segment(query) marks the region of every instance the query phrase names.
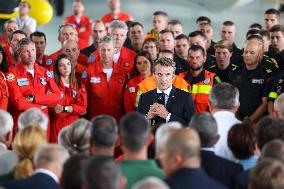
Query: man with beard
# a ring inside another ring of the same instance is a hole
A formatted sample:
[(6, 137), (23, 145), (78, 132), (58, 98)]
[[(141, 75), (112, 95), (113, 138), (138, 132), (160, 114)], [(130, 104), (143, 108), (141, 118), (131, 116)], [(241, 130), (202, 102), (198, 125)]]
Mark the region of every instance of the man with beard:
[(87, 16), (83, 15), (84, 9), (84, 5), (82, 1), (80, 0), (75, 0), (73, 3), (72, 7), (73, 11), (73, 15), (69, 16), (65, 18), (65, 23), (74, 24), (75, 27), (78, 34), (79, 41), (78, 42), (79, 48), (82, 49), (88, 46), (89, 45), (89, 41), (91, 34), (91, 19)]
[(189, 49), (188, 53), (188, 57), (187, 59), (190, 67), (189, 71), (178, 74), (183, 78), (190, 84), (191, 88), (190, 94), (191, 93), (194, 100), (196, 112), (204, 112), (209, 110), (208, 104), (209, 96), (210, 91), (213, 85), (220, 82), (220, 78), (213, 73), (212, 73), (204, 69), (204, 64), (206, 60), (206, 53), (203, 47), (202, 47), (198, 45), (192, 45)]

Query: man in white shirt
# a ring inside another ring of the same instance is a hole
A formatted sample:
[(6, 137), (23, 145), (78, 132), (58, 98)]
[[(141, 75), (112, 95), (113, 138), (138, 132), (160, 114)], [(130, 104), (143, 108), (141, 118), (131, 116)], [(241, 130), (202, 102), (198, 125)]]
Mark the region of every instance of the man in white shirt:
[(220, 156), (226, 159), (230, 160), (235, 161), (235, 158), (232, 153), (228, 146), (227, 139), (228, 132), (231, 127), (235, 124), (240, 122), (235, 116), (240, 104), (239, 101), (239, 92), (237, 88), (230, 84), (224, 82), (214, 85), (210, 92), (209, 99), (209, 109), (215, 119), (216, 119), (218, 127), (218, 133), (220, 137), (219, 141), (215, 144), (214, 149), (215, 153)]
[(11, 20), (14, 20), (16, 22), (20, 30), (24, 31), (28, 35), (29, 35), (34, 32), (35, 32), (37, 24), (35, 19), (29, 16), (28, 15), (29, 10), (30, 12), (31, 7), (29, 3), (30, 2), (25, 1), (21, 1), (19, 5), (19, 16), (16, 17)]

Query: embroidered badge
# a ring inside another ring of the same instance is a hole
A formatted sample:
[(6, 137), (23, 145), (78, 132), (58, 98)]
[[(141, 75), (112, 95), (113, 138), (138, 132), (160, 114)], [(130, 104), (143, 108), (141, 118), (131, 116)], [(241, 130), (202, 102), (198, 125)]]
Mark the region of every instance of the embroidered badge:
[(118, 80), (119, 85), (120, 84), (124, 83), (123, 82), (123, 81), (120, 77)]
[(18, 79), (17, 80), (18, 86), (28, 86), (29, 84), (29, 82), (27, 78), (20, 78)]
[(82, 74), (81, 78), (83, 79), (87, 78), (87, 71), (84, 71)]
[(99, 77), (91, 77), (90, 82), (91, 83), (101, 83), (101, 78)]
[(124, 65), (125, 67), (129, 67), (130, 64), (127, 62), (125, 62)]
[(47, 77), (52, 78), (53, 78), (53, 72), (49, 71), (46, 72)]
[(14, 81), (15, 77), (15, 75), (11, 73), (9, 73), (6, 78), (8, 82), (10, 82)]
[(51, 60), (53, 59), (47, 59), (46, 64), (47, 66), (51, 65), (53, 61)]
[(96, 58), (93, 54), (90, 54), (87, 61), (88, 63), (92, 63), (95, 62)]
[(46, 78), (40, 78), (40, 82), (42, 85), (46, 85), (47, 84), (46, 79)]
[(130, 93), (135, 93), (135, 87), (130, 87), (129, 90)]
[(204, 84), (209, 84), (211, 80), (209, 79), (211, 78), (205, 78), (204, 82), (203, 80)]

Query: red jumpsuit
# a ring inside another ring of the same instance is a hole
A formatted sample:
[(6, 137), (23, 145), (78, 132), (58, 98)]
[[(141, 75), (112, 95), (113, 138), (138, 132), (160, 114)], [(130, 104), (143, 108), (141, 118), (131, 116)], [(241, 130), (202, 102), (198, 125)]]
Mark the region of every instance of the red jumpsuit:
[(8, 100), (9, 96), (8, 87), (6, 81), (5, 75), (0, 71), (0, 109), (5, 110), (7, 110), (8, 104)]
[[(41, 109), (48, 117), (48, 107), (53, 107), (58, 103), (60, 99), (61, 93), (58, 87), (54, 81), (52, 77), (52, 73), (46, 69), (42, 67), (37, 64), (34, 64), (34, 77), (27, 71), (22, 63), (15, 67), (12, 71), (7, 74), (6, 78), (9, 90), (10, 101), (12, 106), (12, 112), (14, 119), (14, 132), (18, 131), (17, 130), (17, 122), (19, 114), (28, 109), (33, 107)], [(30, 94), (34, 95), (34, 102), (31, 102), (26, 99)], [(50, 129), (48, 126), (47, 133), (48, 138)]]
[(16, 63), (12, 54), (11, 51), (10, 45), (7, 44), (7, 45), (3, 47), (4, 50), (6, 54), (6, 58), (8, 65), (8, 71), (9, 71), (15, 68), (16, 64), (15, 66)]
[(94, 117), (101, 114), (112, 115), (118, 122), (123, 114), (123, 96), (124, 88), (126, 81), (126, 77), (125, 70), (114, 63), (113, 67), (113, 71), (109, 83), (107, 80), (107, 75), (103, 72), (103, 68), (102, 64), (98, 62), (88, 69), (88, 72), (84, 72), (82, 75), (82, 79), (86, 84), (88, 95), (88, 117), (90, 120)]
[(60, 130), (66, 126), (70, 125), (72, 123), (76, 120), (79, 119), (79, 115), (82, 114), (86, 113), (87, 101), (87, 95), (85, 87), (83, 86), (77, 91), (72, 89), (72, 86), (68, 87), (64, 86), (65, 85), (61, 82), (59, 87), (63, 95), (63, 96), (60, 101), (59, 104), (63, 106), (72, 106), (73, 108), (73, 112), (71, 113), (67, 112), (63, 112), (58, 114), (54, 113), (51, 116), (51, 142), (52, 142), (56, 143), (58, 138), (58, 134)]
[(126, 113), (134, 111), (136, 100), (137, 92), (139, 88), (138, 85), (143, 79), (141, 75), (138, 75), (127, 82), (127, 86), (124, 92), (124, 109)]
[[(91, 34), (91, 20), (88, 16), (82, 15), (84, 16), (81, 16), (79, 24), (78, 22), (77, 24), (76, 17), (73, 15), (66, 17), (64, 22), (66, 23), (73, 24), (75, 27), (78, 34), (79, 41), (78, 42), (79, 48), (82, 49), (89, 46), (89, 42)], [(84, 31), (79, 31), (83, 28), (85, 28)]]
[(113, 12), (110, 12), (106, 14), (101, 17), (101, 19), (104, 23), (107, 26), (105, 27), (109, 27), (110, 23), (114, 20), (118, 20), (126, 22), (128, 21), (132, 21), (133, 20), (132, 16), (131, 16), (124, 12), (120, 12), (117, 18), (114, 18), (113, 14), (111, 13)]
[(43, 57), (41, 61), (42, 62), (37, 62), (39, 65), (45, 68), (50, 71), (53, 71), (53, 67), (54, 61), (51, 59), (53, 58), (51, 58), (47, 55), (43, 55)]
[(49, 56), (52, 60), (53, 64), (55, 61), (57, 56), (62, 53), (62, 49), (60, 49), (55, 52), (49, 55)]
[[(126, 72), (128, 79), (132, 77), (134, 69), (134, 58), (136, 54), (135, 51), (129, 49), (123, 46), (120, 52), (120, 56), (116, 64), (123, 68)], [(100, 58), (99, 51), (97, 50), (92, 53), (94, 62), (86, 62), (87, 59), (90, 60), (90, 58), (88, 59), (85, 55), (85, 59), (82, 59), (82, 60), (81, 64), (86, 66), (88, 65), (92, 65), (96, 62), (100, 62)]]

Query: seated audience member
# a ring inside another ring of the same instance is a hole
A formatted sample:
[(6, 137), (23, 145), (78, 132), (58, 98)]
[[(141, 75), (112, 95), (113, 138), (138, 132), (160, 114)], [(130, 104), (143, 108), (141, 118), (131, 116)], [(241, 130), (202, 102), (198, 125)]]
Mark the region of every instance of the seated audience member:
[(64, 162), (70, 157), (66, 149), (58, 145), (54, 144), (49, 144), (40, 148), (36, 153), (33, 160), (35, 170), (31, 176), (24, 179), (22, 179), (5, 183), (2, 185), (7, 189), (32, 189), (30, 188), (38, 189), (36, 188), (45, 189), (60, 189), (59, 182), (62, 172)]
[(63, 189), (81, 189), (83, 186), (83, 181), (82, 177), (84, 169), (88, 159), (88, 156), (84, 154), (77, 154), (73, 156), (72, 156), (64, 163), (63, 170), (60, 183), (61, 183)]
[(277, 97), (274, 103), (274, 110), (276, 113), (276, 115), (275, 116), (279, 118), (284, 119), (284, 93), (283, 93)]
[(119, 167), (123, 174), (127, 180), (127, 184), (126, 189), (132, 188), (133, 184), (138, 181), (144, 178), (149, 176), (153, 176), (163, 178), (163, 173), (161, 169), (157, 165), (155, 161), (147, 158), (147, 154), (148, 146), (153, 142), (153, 136), (150, 131), (150, 124), (142, 114), (136, 112), (132, 112), (125, 115), (122, 119), (120, 123), (120, 131), (121, 147), (124, 153), (124, 160), (120, 161)]
[(58, 137), (58, 143), (67, 149), (70, 154), (73, 155), (79, 153), (89, 154), (89, 150), (90, 146), (89, 142), (90, 140), (90, 131), (91, 123), (87, 120), (83, 118), (81, 118), (72, 123), (71, 125), (61, 130)]
[(241, 165), (228, 160), (219, 156), (215, 155), (213, 146), (215, 145), (219, 138), (218, 131), (217, 123), (213, 116), (209, 113), (199, 113), (194, 115), (189, 123), (189, 127), (194, 129), (198, 132), (201, 142), (202, 147), (201, 152), (201, 158), (202, 160), (201, 165), (205, 170), (208, 175), (212, 177), (221, 182), (229, 188), (234, 188), (235, 184), (235, 178), (239, 173), (243, 171), (243, 169)]
[(250, 169), (255, 166), (259, 157), (259, 150), (257, 145), (257, 141), (256, 134), (253, 123), (246, 121), (245, 122), (236, 124), (232, 126), (228, 133), (228, 145), (234, 155), (237, 159), (237, 162), (241, 164), (243, 166), (244, 170), (246, 170)]
[(211, 90), (209, 96), (209, 109), (215, 119), (217, 123), (218, 129), (218, 133), (220, 137), (214, 147), (214, 152), (215, 150), (216, 155), (220, 156), (226, 159), (234, 161), (235, 159), (231, 151), (228, 146), (227, 141), (227, 135), (229, 130), (233, 124), (241, 122), (234, 116), (239, 106), (239, 92), (237, 88), (230, 84), (226, 83), (219, 83), (214, 86)]
[(106, 115), (100, 115), (98, 116), (97, 116), (92, 120), (91, 131), (90, 146), (91, 144), (90, 151), (91, 155), (96, 155), (113, 157), (114, 153), (115, 146), (118, 135), (118, 127), (116, 121), (113, 117)]
[(159, 155), (166, 178), (166, 182), (171, 188), (188, 189), (186, 188), (197, 189), (207, 189), (208, 187), (216, 189), (227, 188), (222, 184), (218, 181), (208, 176), (205, 172), (201, 167), (201, 162), (200, 151), (201, 145), (199, 137), (197, 132), (194, 129), (186, 128), (185, 129), (173, 130), (163, 141), (161, 147), (161, 154)]
[(124, 188), (125, 184), (125, 179), (122, 175), (118, 167), (112, 158), (103, 156), (92, 156), (88, 161), (85, 167), (84, 173), (83, 174), (84, 188), (91, 189), (115, 189)]
[(10, 148), (12, 141), (12, 136), (13, 124), (13, 119), (10, 113), (4, 110), (0, 110), (0, 155), (5, 152), (8, 148)]
[(157, 59), (158, 53), (157, 40), (153, 38), (149, 38), (145, 39), (142, 46), (142, 50), (147, 51), (150, 55), (152, 62), (153, 62)]
[(168, 185), (162, 180), (156, 177), (146, 177), (146, 178), (141, 180), (137, 182), (133, 185), (132, 189), (170, 189)]
[(269, 159), (264, 159), (259, 162), (252, 170), (250, 176), (249, 185), (249, 189), (279, 189), (284, 188), (284, 167), (283, 162), (277, 161), (279, 160)]
[(152, 61), (150, 55), (147, 51), (139, 51), (141, 52), (137, 53), (134, 59), (134, 77), (128, 81), (126, 86), (127, 86), (124, 92), (124, 109), (126, 113), (134, 111), (136, 106), (138, 105), (135, 106), (138, 88), (138, 84), (143, 80), (148, 77), (152, 75)]
[(15, 137), (12, 144), (12, 148), (16, 155), (18, 156), (19, 160), (17, 164), (15, 166), (13, 171), (4, 176), (4, 179), (9, 180), (16, 180), (26, 178), (32, 175), (34, 171), (34, 169), (32, 159), (38, 149), (47, 143), (45, 131), (39, 127), (40, 126), (35, 124), (33, 125), (29, 125), (23, 129), (18, 132)]
[(71, 61), (66, 54), (61, 54), (57, 56), (54, 65), (54, 79), (60, 90), (63, 95), (59, 102), (56, 106), (52, 108), (51, 120), (51, 135), (50, 141), (56, 143), (57, 141), (59, 131), (63, 128), (71, 124), (76, 120), (80, 118), (78, 117), (86, 112), (87, 102), (87, 96), (86, 89), (81, 83), (81, 82), (76, 79), (74, 65)]

